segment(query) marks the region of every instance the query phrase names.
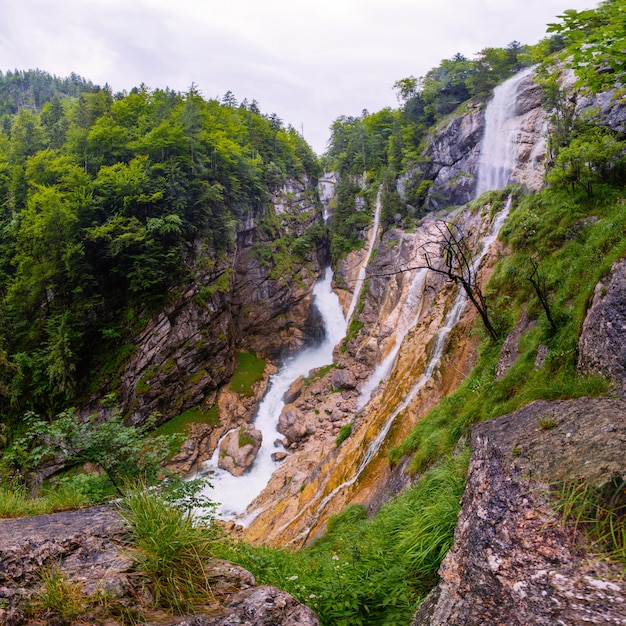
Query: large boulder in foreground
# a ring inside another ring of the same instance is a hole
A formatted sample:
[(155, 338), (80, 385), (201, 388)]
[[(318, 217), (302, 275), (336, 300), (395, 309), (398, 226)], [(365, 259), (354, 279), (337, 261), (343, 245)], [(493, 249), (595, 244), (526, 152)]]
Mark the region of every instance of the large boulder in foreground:
[(554, 500), (549, 487), (551, 483), (584, 480), (598, 487), (626, 476), (626, 399), (620, 397), (532, 403), (517, 412), (474, 426), (472, 438), (473, 452), (453, 546), (440, 567), (441, 582), (420, 607), (413, 626), (476, 625), (538, 626), (626, 624), (626, 585), (621, 566), (602, 559), (585, 549), (585, 538), (572, 526), (561, 524), (554, 510)]
[[(240, 567), (220, 560), (213, 560), (207, 565), (216, 606), (208, 607), (211, 615), (176, 616), (154, 608), (150, 593), (144, 589), (145, 580), (136, 569), (125, 523), (113, 507), (95, 507), (90, 509), (15, 519), (0, 519), (0, 624), (14, 626), (43, 623), (50, 624), (67, 623), (50, 611), (42, 621), (28, 608), (41, 586), (41, 572), (48, 568), (58, 568), (68, 581), (79, 586), (84, 598), (85, 614), (76, 617), (76, 623), (95, 623), (113, 626), (127, 622), (117, 620), (109, 609), (113, 606), (125, 607), (142, 612), (146, 620), (141, 623), (163, 626), (185, 625), (190, 626), (268, 626), (273, 625), (296, 626), (319, 626), (319, 621), (313, 612), (287, 593), (271, 586), (257, 586), (252, 574)], [(100, 593), (107, 596), (107, 604), (104, 608), (96, 602)]]
[(595, 288), (593, 300), (586, 317), (579, 342), (579, 350), (578, 369), (584, 373), (601, 373), (623, 387), (626, 383), (626, 259), (622, 259), (614, 264), (609, 275), (599, 282)]

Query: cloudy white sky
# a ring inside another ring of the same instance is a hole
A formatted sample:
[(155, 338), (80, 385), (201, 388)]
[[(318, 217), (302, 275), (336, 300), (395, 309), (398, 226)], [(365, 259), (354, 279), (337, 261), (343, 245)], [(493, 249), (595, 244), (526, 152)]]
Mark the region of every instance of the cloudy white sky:
[(63, 77), (74, 71), (97, 84), (109, 83), (115, 93), (143, 83), (152, 88), (170, 88), (184, 92), (194, 82), (205, 97), (220, 97), (230, 89), (238, 99), (257, 100), (263, 113), (276, 113), (286, 123), (296, 127), (319, 154), (325, 149), (331, 122), (341, 115), (360, 115), (363, 109), (373, 112), (387, 106), (397, 106), (392, 85), (396, 80), (412, 75), (420, 77), (442, 60), (460, 52), (470, 58), (484, 47), (506, 46), (511, 40), (534, 44), (546, 35), (546, 25), (567, 9), (594, 8), (596, 0), (0, 0), (0, 71), (38, 68)]

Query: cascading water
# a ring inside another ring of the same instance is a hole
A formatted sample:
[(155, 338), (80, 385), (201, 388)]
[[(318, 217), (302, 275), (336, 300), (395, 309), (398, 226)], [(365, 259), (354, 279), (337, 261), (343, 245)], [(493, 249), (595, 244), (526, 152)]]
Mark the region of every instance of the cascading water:
[[(532, 72), (534, 68), (526, 68), (495, 88), (493, 97), (487, 107), (485, 115), (485, 129), (481, 147), (476, 195), (492, 189), (501, 189), (509, 183), (517, 161), (517, 137), (519, 130), (515, 117), (517, 93), (521, 82)], [(384, 360), (380, 363), (361, 389), (358, 405), (359, 410), (369, 402), (372, 392), (391, 371), (402, 342), (408, 331), (417, 321), (413, 313), (407, 314), (403, 311), (401, 319), (405, 321), (410, 317), (415, 319), (408, 325), (399, 323), (396, 333), (396, 340), (394, 347)], [(410, 295), (405, 305), (410, 311), (414, 309), (421, 294), (415, 286), (424, 284), (426, 271), (421, 269), (413, 278)], [(503, 214), (508, 214), (508, 208)]]
[[(509, 183), (515, 164), (516, 154), (515, 145), (518, 129), (515, 124), (515, 109), (517, 89), (520, 83), (533, 69), (528, 69), (518, 74), (498, 88), (486, 111), (486, 129), (483, 141), (477, 189), (477, 195), (488, 189), (501, 189)], [(316, 524), (328, 503), (341, 491), (354, 485), (368, 465), (376, 455), (386, 438), (395, 420), (411, 403), (432, 377), (439, 364), (445, 348), (447, 337), (460, 319), (467, 304), (468, 297), (464, 291), (459, 289), (452, 306), (446, 314), (443, 325), (434, 336), (434, 346), (424, 371), (401, 402), (392, 412), (367, 446), (353, 475), (338, 485), (319, 501), (311, 501), (295, 517), (300, 518), (306, 511), (315, 510), (304, 531), (294, 538), (292, 544), (305, 539)], [(409, 310), (417, 312), (403, 314), (405, 319), (412, 319), (412, 324), (405, 329), (399, 324), (394, 348), (386, 358), (376, 369), (361, 391), (359, 406), (365, 407), (373, 390), (391, 371), (403, 340), (409, 329), (419, 320), (419, 310), (414, 305), (426, 278), (420, 269), (414, 276), (407, 305)], [(479, 250), (472, 262), (471, 272), (475, 274), (484, 256), (496, 239), (510, 209), (511, 201), (509, 196), (506, 206), (493, 220), (488, 232), (480, 241)]]
[(377, 367), (361, 388), (357, 405), (359, 410), (365, 407), (370, 400), (373, 392), (390, 372), (406, 335), (410, 329), (414, 327), (418, 320), (422, 309), (422, 298), (426, 284), (426, 279), (428, 272), (428, 268), (422, 268), (414, 273), (409, 289), (408, 296), (404, 305), (396, 328), (394, 345), (390, 352)]
[(349, 323), (358, 302), (367, 271), (367, 266), (373, 250), (378, 234), (382, 204), (381, 189), (378, 193), (376, 203), (373, 227), (370, 232), (365, 259), (359, 271), (350, 305), (346, 317), (347, 322)]
[(331, 363), (334, 346), (345, 336), (346, 323), (338, 297), (332, 290), (332, 270), (327, 268), (323, 279), (318, 281), (313, 289), (314, 305), (318, 308), (324, 323), (325, 337), (319, 346), (306, 348), (295, 356), (285, 361), (278, 372), (271, 377), (269, 388), (258, 408), (254, 424), (263, 434), (262, 445), (252, 466), (242, 477), (236, 477), (218, 467), (219, 444), (206, 468), (210, 473), (209, 480), (212, 486), (205, 489), (203, 494), (220, 503), (217, 512), (223, 519), (235, 519), (245, 525), (255, 514), (250, 513), (244, 517), (247, 507), (266, 486), (277, 464), (270, 456), (276, 451), (274, 440), (283, 438), (276, 428), (281, 409), (284, 405), (283, 396), (295, 379), (307, 373), (312, 369)]
[[(368, 446), (363, 455), (356, 470), (349, 480), (343, 482), (337, 486), (315, 506), (315, 512), (306, 529), (292, 540), (291, 544), (305, 539), (322, 514), (326, 506), (340, 491), (354, 485), (368, 465), (378, 452), (395, 420), (411, 403), (431, 378), (437, 367), (443, 354), (448, 336), (461, 317), (467, 303), (468, 297), (464, 291), (459, 289), (452, 306), (445, 317), (443, 326), (439, 328), (434, 338), (434, 347), (423, 373), (412, 387), (402, 402), (394, 410)], [(476, 272), (484, 256), (496, 239), (499, 231), (507, 216), (511, 205), (510, 196), (506, 206), (494, 219), (488, 232), (481, 240), (479, 252), (473, 259), (471, 271)], [(301, 510), (296, 517), (299, 517), (312, 507), (312, 501), (308, 506)]]
[(485, 129), (481, 146), (476, 192), (476, 197), (488, 190), (501, 189), (511, 182), (511, 174), (517, 164), (517, 143), (519, 128), (515, 118), (516, 98), (520, 84), (533, 70), (532, 66), (521, 71), (494, 89), (493, 97), (487, 107), (485, 117)]

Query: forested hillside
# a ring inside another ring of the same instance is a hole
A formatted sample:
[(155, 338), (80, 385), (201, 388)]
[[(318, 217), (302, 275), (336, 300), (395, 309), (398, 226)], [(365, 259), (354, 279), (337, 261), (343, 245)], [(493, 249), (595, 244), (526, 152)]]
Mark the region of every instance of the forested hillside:
[(172, 288), (189, 280), (193, 265), (203, 264), (208, 268), (231, 250), (239, 221), (264, 212), (271, 194), (289, 179), (316, 176), (317, 159), (300, 136), (274, 115), (263, 115), (254, 101), (239, 103), (228, 93), (222, 103), (204, 99), (193, 85), (186, 94), (142, 87), (114, 96), (108, 87), (100, 88), (77, 76), (62, 80), (39, 71), (15, 72), (0, 76), (0, 209), (2, 216), (0, 271), (2, 318), (0, 333), (0, 402), (5, 418), (31, 410), (50, 415), (77, 402), (88, 388), (97, 388), (98, 369), (137, 327), (134, 310), (142, 305), (154, 309), (164, 302)]

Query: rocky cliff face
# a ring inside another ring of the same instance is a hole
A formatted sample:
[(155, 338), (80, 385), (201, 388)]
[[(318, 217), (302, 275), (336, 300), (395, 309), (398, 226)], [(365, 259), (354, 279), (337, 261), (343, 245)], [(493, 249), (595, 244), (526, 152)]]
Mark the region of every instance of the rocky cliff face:
[(190, 407), (205, 404), (211, 393), (231, 377), (235, 364), (235, 352), (238, 347), (254, 350), (261, 355), (272, 358), (301, 346), (305, 338), (304, 330), (309, 313), (310, 294), (320, 269), (317, 250), (308, 251), (303, 261), (293, 262), (289, 272), (276, 273), (273, 259), (262, 263), (254, 248), (280, 236), (298, 238), (316, 221), (321, 219), (311, 181), (292, 182), (274, 196), (273, 209), (275, 217), (271, 233), (262, 227), (263, 216), (252, 216), (239, 226), (235, 250), (229, 255), (214, 259), (199, 245), (191, 256), (195, 271), (195, 280), (171, 295), (169, 304), (156, 314), (148, 315), (142, 329), (131, 339), (130, 354), (123, 367), (117, 388), (103, 389), (82, 408), (85, 413), (99, 410), (101, 397), (112, 390), (123, 412), (133, 424), (143, 423), (152, 412), (157, 411), (165, 421)]
[[(352, 502), (378, 503), (392, 494), (387, 485), (397, 481), (388, 464), (386, 452), (405, 437), (415, 423), (446, 393), (457, 386), (469, 371), (474, 361), (475, 340), (465, 335), (475, 316), (471, 307), (462, 307), (459, 322), (446, 326), (458, 297), (454, 286), (436, 273), (410, 269), (423, 264), (422, 246), (440, 236), (437, 217), (431, 215), (425, 218), (414, 234), (392, 229), (385, 234), (368, 269), (369, 279), (356, 315), (360, 329), (335, 350), (334, 367), (294, 385), (279, 421), (290, 455), (275, 472), (266, 489), (250, 507), (259, 513), (243, 534), (248, 540), (281, 545), (301, 545), (323, 532), (326, 520)], [(467, 211), (454, 217), (465, 232), (473, 232), (472, 244), (477, 251), (491, 225), (489, 217)], [(483, 278), (497, 256), (498, 245), (494, 244), (484, 258)], [(351, 435), (338, 447), (336, 440), (341, 427), (351, 426)], [(441, 341), (441, 354), (434, 347)], [(395, 359), (393, 370), (389, 362)]]
[[(467, 113), (443, 124), (433, 134), (423, 155), (427, 162), (420, 170), (408, 175), (433, 181), (424, 205), (425, 210), (434, 210), (466, 203), (475, 197), (481, 145), (485, 124), (485, 104), (475, 103), (469, 106)], [(521, 82), (518, 93), (515, 125), (519, 128), (516, 138), (518, 157), (517, 167), (511, 181), (525, 184), (532, 192), (540, 189), (543, 184), (545, 152), (546, 148), (543, 136), (547, 130), (547, 116), (542, 106), (541, 93), (531, 74)]]
[[(624, 624), (626, 588), (620, 565), (599, 558), (588, 549), (584, 536), (572, 525), (563, 525), (555, 511), (555, 499), (549, 486), (555, 482), (587, 480), (599, 486), (608, 484), (617, 476), (620, 481), (626, 472), (626, 426), (621, 418), (626, 407), (623, 397), (552, 402), (536, 402), (515, 413), (475, 426), (472, 438), (472, 456), (465, 495), (455, 534), (455, 543), (439, 570), (442, 581), (420, 608), (414, 626), (501, 624), (510, 626), (568, 624)], [(550, 430), (543, 429), (540, 422), (549, 415), (556, 425)]]

